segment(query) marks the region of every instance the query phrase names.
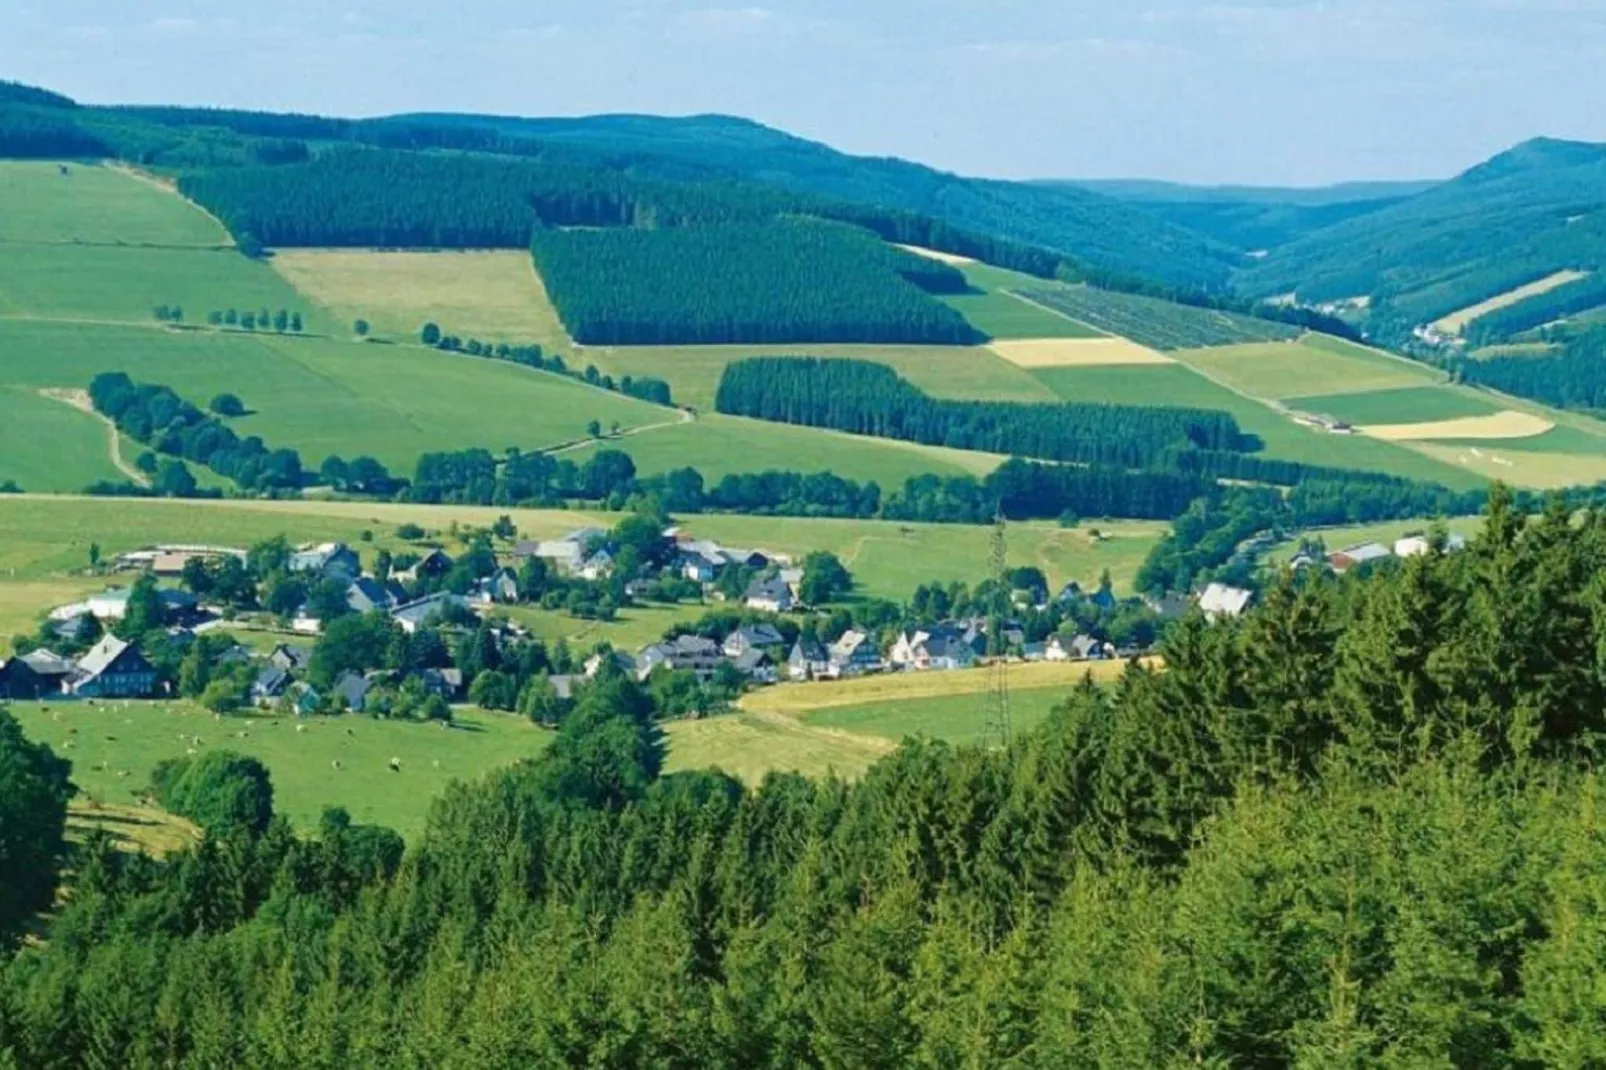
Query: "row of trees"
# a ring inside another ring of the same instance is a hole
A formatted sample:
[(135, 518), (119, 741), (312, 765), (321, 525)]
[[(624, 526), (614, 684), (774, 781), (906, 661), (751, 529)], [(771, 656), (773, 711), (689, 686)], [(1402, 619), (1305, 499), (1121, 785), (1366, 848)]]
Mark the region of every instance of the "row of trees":
[[(438, 324), (429, 321), (420, 329), (420, 342), (444, 351), (506, 361), (539, 370), (567, 376), (597, 387), (665, 406), (673, 405), (670, 385), (666, 381), (653, 377), (632, 377), (627, 375), (616, 381), (612, 376), (601, 373), (594, 365), (588, 364), (583, 372), (570, 368), (560, 354), (545, 355), (542, 346), (535, 344), (516, 345), (484, 342), (472, 337), (465, 341), (458, 336), (444, 333)], [(358, 320), (358, 335), (367, 335), (367, 322)]]
[(823, 342), (972, 344), (985, 339), (957, 311), (929, 296), (930, 292), (962, 292), (966, 284), (957, 269), (892, 248), (862, 229), (820, 220), (792, 219), (756, 224), (659, 229), (540, 230), (531, 243), (536, 264), (570, 335), (584, 344), (613, 345)]
[(180, 397), (169, 388), (154, 384), (136, 384), (123, 372), (107, 372), (95, 377), (88, 390), (95, 410), (113, 421), (122, 432), (164, 454), (200, 463), (252, 491), (301, 488), (305, 476), (299, 454), (293, 449), (269, 450), (258, 436), (242, 439), (225, 424)]
[(1155, 463), (1176, 447), (1190, 446), (1213, 450), (1239, 450), (1252, 446), (1230, 414), (1212, 410), (1079, 404), (955, 401), (930, 397), (883, 364), (860, 360), (801, 358), (757, 358), (733, 362), (725, 368), (716, 396), (716, 408), (722, 413), (950, 447), (1051, 460), (1142, 467)]
[(1183, 621), (1164, 643), (1165, 672), (1130, 669), (1120, 687), (1075, 689), (1045, 722), (1004, 749), (911, 740), (854, 783), (777, 774), (754, 788), (713, 772), (664, 773), (668, 749), (649, 693), (609, 671), (584, 692), (541, 758), (448, 792), (405, 857), (356, 851), (336, 819), (303, 840), (277, 819), (262, 833), (222, 830), (160, 865), (91, 842), (45, 942), (19, 953), (0, 973), (0, 1051), (20, 1070), (117, 1065), (645, 1065), (733, 1067), (1591, 1066), (1606, 1057), (1594, 996), (1606, 977), (1606, 927), (1595, 908), (1606, 868), (1597, 825), (1606, 676), (1596, 656), (1606, 615), (1600, 587), (1577, 581), (1606, 569), (1606, 520), (1554, 511), (1532, 522), (1496, 500), (1486, 534), (1463, 554), (1414, 558), (1392, 578), (1286, 581), (1240, 622)]
[[(234, 308), (209, 311), (207, 319), (209, 325), (216, 327), (224, 326), (241, 328), (248, 331), (259, 330), (266, 331), (271, 330), (277, 333), (302, 333), (303, 321), (300, 311), (282, 309), (272, 312), (265, 307), (255, 312), (247, 310), (242, 312)], [(181, 320), (183, 316), (177, 316), (175, 320)]]

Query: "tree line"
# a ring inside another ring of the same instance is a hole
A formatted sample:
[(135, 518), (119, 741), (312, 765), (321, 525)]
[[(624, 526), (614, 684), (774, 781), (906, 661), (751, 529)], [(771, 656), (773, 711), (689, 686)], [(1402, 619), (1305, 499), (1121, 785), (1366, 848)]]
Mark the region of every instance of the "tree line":
[[(454, 334), (448, 334), (435, 322), (427, 322), (420, 330), (420, 342), (444, 351), (505, 361), (578, 380), (597, 387), (668, 407), (674, 405), (670, 383), (656, 377), (624, 375), (618, 381), (589, 364), (581, 371), (569, 367), (560, 354), (546, 355), (541, 345), (482, 342), (473, 336), (465, 340)], [(358, 335), (367, 335), (366, 323)]]
[(1536, 356), (1516, 355), (1454, 361), (1452, 371), (1463, 381), (1559, 407), (1598, 411), (1606, 409), (1606, 328), (1594, 327), (1566, 337), (1559, 353)]
[[(1597, 824), (1606, 676), (1596, 656), (1606, 619), (1600, 587), (1576, 581), (1606, 568), (1606, 519), (1554, 510), (1530, 520), (1496, 499), (1484, 534), (1462, 554), (1415, 557), (1389, 577), (1284, 580), (1242, 621), (1183, 620), (1164, 642), (1165, 672), (1132, 667), (1118, 688), (1075, 687), (1044, 723), (1002, 748), (911, 739), (854, 783), (776, 774), (751, 787), (718, 772), (665, 773), (668, 745), (644, 689), (604, 668), (537, 759), (446, 792), (405, 854), (383, 832), (353, 837), (349, 816), (331, 812), (308, 837), (249, 805), (234, 823), (227, 793), (258, 774), (195, 775), (196, 801), (226, 814), (213, 833), (162, 862), (122, 854), (93, 837), (75, 859), (73, 885), (45, 935), (0, 969), (0, 1054), (18, 1070), (118, 1066), (658, 1065), (712, 1067), (1130, 1067), (1591, 1066), (1606, 1056), (1593, 995), (1606, 979), (1606, 925), (1595, 906), (1606, 865)], [(59, 838), (64, 820), (49, 768), (35, 772), (41, 840)], [(0, 716), (0, 757), (17, 749)]]
[(1472, 346), (1485, 346), (1510, 340), (1516, 335), (1552, 324), (1576, 314), (1597, 308), (1606, 303), (1606, 279), (1595, 272), (1581, 278), (1478, 317), (1466, 326), (1462, 334)]
[(1212, 410), (1084, 404), (1036, 404), (958, 401), (932, 398), (883, 364), (859, 360), (804, 358), (754, 358), (730, 363), (723, 373), (716, 396), (716, 409), (721, 413), (957, 448), (1051, 460), (1139, 467), (1161, 460), (1172, 448), (1189, 445), (1210, 450), (1239, 450), (1251, 446), (1230, 414)]
[(583, 344), (610, 345), (775, 343), (820, 341), (874, 343), (891, 342), (967, 345), (985, 340), (956, 310), (932, 298), (929, 294), (963, 292), (968, 283), (953, 267), (891, 247), (867, 232), (844, 224), (793, 219), (753, 224), (654, 229), (537, 230), (531, 244), (535, 264), (570, 335)]

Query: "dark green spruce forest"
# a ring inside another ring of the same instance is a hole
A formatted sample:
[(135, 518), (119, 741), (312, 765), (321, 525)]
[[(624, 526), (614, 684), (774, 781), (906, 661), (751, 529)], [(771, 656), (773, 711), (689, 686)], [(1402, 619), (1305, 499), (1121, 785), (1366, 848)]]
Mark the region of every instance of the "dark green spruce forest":
[[(1606, 695), (1606, 516), (1552, 509), (1530, 521), (1497, 495), (1483, 536), (1459, 554), (1431, 553), (1369, 578), (1286, 578), (1239, 622), (1187, 618), (1164, 642), (1164, 669), (1132, 667), (1116, 687), (1078, 689), (1044, 725), (1005, 748), (909, 741), (856, 784), (774, 775), (752, 790), (715, 772), (664, 775), (664, 743), (647, 698), (625, 677), (608, 677), (577, 705), (543, 758), (455, 790), (436, 804), (423, 840), (402, 856), (393, 837), (330, 812), (318, 828), (294, 830), (266, 813), (260, 781), (221, 762), (173, 773), (209, 837), (163, 864), (119, 854), (92, 840), (74, 857), (68, 898), (0, 973), (0, 1064), (11, 1070), (80, 1067), (1369, 1067), (1586, 1068), (1606, 1060), (1606, 859), (1598, 768)], [(14, 942), (20, 905), (48, 900), (45, 888), (16, 885), (16, 865), (42, 866), (61, 836), (65, 769), (0, 718), (0, 911)]]

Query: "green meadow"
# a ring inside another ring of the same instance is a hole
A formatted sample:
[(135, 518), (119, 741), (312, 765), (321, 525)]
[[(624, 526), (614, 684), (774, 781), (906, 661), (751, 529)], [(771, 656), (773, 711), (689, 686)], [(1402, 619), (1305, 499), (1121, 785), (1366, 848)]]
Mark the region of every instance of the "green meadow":
[(1271, 342), (1176, 351), (1171, 355), (1236, 390), (1260, 399), (1308, 398), (1315, 395), (1346, 394), (1427, 385), (1444, 381), (1444, 376), (1428, 367), (1325, 337), (1313, 343), (1314, 335), (1297, 342)]
[(996, 339), (1088, 338), (1101, 337), (1102, 333), (1058, 313), (1020, 298), (1007, 291), (993, 291), (943, 297), (943, 301), (961, 313), (973, 326)]
[(108, 245), (162, 245), (200, 248), (233, 246), (232, 240), (217, 222), (153, 180), (143, 179), (113, 167), (36, 161), (0, 161), (0, 243), (63, 242)]
[(1358, 426), (1422, 423), (1491, 415), (1500, 408), (1472, 392), (1441, 386), (1425, 386), (1349, 394), (1340, 394), (1291, 399), (1286, 403), (1296, 409), (1327, 414)]
[(4, 428), (4, 441), (0, 448), (0, 481), (13, 480), (24, 490), (36, 492), (77, 491), (94, 482), (127, 478), (111, 462), (107, 427), (95, 417), (63, 403), (40, 395), (35, 389), (0, 386), (0, 428)]
[[(909, 737), (924, 736), (964, 744), (980, 742), (988, 736), (988, 696), (984, 694), (953, 695), (892, 700), (853, 706), (827, 708), (803, 718), (807, 725), (899, 740)], [(1029, 730), (1067, 699), (1070, 686), (1011, 690), (1010, 713), (1012, 727), (1017, 731)]]

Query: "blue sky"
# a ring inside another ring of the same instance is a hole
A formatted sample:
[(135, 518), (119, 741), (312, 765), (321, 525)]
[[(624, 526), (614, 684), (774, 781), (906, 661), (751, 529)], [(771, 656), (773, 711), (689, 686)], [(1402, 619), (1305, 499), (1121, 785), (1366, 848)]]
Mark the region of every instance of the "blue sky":
[(6, 0), (0, 7), (0, 40), (8, 41), (0, 76), (52, 86), (87, 101), (207, 104), (352, 115), (418, 110), (465, 110), (534, 115), (632, 112), (741, 114), (858, 153), (904, 156), (965, 173), (1011, 177), (1150, 177), (1199, 182), (1315, 184), (1347, 179), (1439, 177), (1453, 173), (1520, 140), (1539, 134), (1606, 141), (1606, 0), (1103, 0), (714, 0), (454, 0)]

